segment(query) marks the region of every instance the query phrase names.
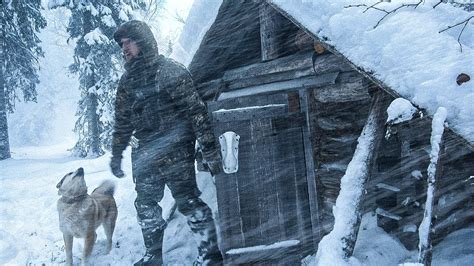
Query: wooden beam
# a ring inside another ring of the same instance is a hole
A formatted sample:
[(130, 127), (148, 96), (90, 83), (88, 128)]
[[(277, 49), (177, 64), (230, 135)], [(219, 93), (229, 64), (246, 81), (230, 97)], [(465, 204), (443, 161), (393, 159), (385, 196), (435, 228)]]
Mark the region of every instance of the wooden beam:
[[(258, 63), (233, 69), (226, 71), (222, 78), (211, 80), (204, 83), (197, 84), (196, 87), (204, 101), (216, 100), (221, 93), (249, 87), (272, 83), (299, 79), (305, 77), (325, 76), (325, 74), (341, 72), (345, 74), (341, 77), (345, 81), (352, 82), (349, 85), (349, 90), (358, 90), (363, 84), (360, 76), (356, 76), (354, 71), (339, 58), (331, 54), (326, 54), (318, 56), (315, 61), (313, 68), (312, 57), (313, 52), (303, 52), (280, 58), (268, 62)], [(336, 95), (336, 89), (329, 87), (324, 94)], [(349, 71), (353, 74), (348, 74), (344, 73)], [(347, 97), (354, 97), (353, 93)]]
[(271, 60), (278, 57), (280, 48), (279, 41), (279, 33), (281, 26), (281, 15), (273, 8), (264, 1), (261, 2), (260, 9), (260, 27), (261, 49), (261, 57), (262, 61)]
[(363, 77), (356, 72), (352, 71), (352, 72), (341, 73), (338, 77), (338, 82), (334, 84), (326, 86), (320, 87), (314, 90), (314, 98), (318, 101), (323, 103), (336, 102), (351, 102), (360, 100), (369, 99), (369, 94), (367, 90), (368, 85), (368, 81)]
[[(324, 262), (331, 260), (332, 254), (328, 254), (325, 250), (330, 247), (340, 249), (333, 251), (342, 256), (341, 258), (334, 258), (346, 261), (352, 256), (360, 225), (361, 220), (364, 194), (369, 177), (371, 176), (379, 145), (384, 135), (385, 122), (386, 118), (386, 110), (389, 104), (389, 96), (378, 90), (373, 92), (373, 96), (369, 115), (366, 123), (358, 140), (358, 144), (353, 157), (347, 168), (346, 172), (341, 181), (341, 188), (336, 202), (336, 206), (334, 230), (320, 242), (324, 242), (323, 247), (320, 245), (318, 252)], [(341, 230), (342, 227), (348, 227), (348, 230)]]
[[(233, 69), (227, 70), (223, 76), (223, 78), (227, 83), (234, 80), (257, 76), (269, 75), (292, 71), (298, 70), (300, 71), (311, 70), (313, 74), (312, 65), (312, 61), (313, 51), (308, 52), (303, 52), (290, 55), (265, 62), (257, 63)], [(316, 57), (315, 62), (316, 74), (320, 74), (339, 71), (340, 72), (351, 71), (352, 69), (349, 65), (345, 64), (340, 58), (332, 54), (326, 54)]]
[(305, 52), (303, 53), (299, 53), (269, 61), (250, 65), (226, 71), (222, 78), (223, 81), (227, 84), (228, 90), (232, 90), (251, 86), (280, 81), (289, 80), (311, 75), (319, 75), (334, 72), (344, 72), (353, 70), (350, 67), (337, 57), (331, 54), (327, 54), (319, 56), (316, 58), (313, 69), (312, 52)]
[(218, 100), (228, 99), (230, 98), (241, 97), (260, 94), (271, 93), (282, 91), (305, 88), (309, 88), (320, 87), (332, 84), (335, 84), (337, 76), (339, 75), (338, 71), (337, 73), (330, 73), (317, 76), (309, 76), (297, 79), (284, 81), (265, 84), (249, 87), (242, 89), (223, 92), (220, 96)]

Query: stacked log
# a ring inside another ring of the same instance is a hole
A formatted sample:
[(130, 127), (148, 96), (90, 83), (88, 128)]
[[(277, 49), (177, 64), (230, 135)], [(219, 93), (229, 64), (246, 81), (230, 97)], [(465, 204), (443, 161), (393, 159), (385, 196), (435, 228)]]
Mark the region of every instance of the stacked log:
[(333, 85), (315, 89), (312, 91), (313, 101), (310, 107), (310, 122), (312, 134), (312, 141), (315, 157), (316, 178), (318, 183), (319, 194), (322, 199), (322, 222), (324, 234), (329, 232), (332, 228), (334, 220), (332, 212), (333, 207), (340, 189), (340, 181), (346, 170), (347, 166), (351, 159), (355, 150), (357, 143), (357, 139), (367, 119), (370, 102), (370, 97), (364, 79), (353, 72), (340, 73), (337, 83)]

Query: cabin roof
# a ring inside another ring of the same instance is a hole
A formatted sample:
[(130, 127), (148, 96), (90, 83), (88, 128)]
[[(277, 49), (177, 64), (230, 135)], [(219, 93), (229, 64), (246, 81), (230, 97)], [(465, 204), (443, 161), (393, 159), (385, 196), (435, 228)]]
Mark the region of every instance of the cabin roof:
[[(474, 82), (470, 81), (458, 86), (455, 78), (462, 72), (474, 76), (474, 26), (468, 25), (464, 30), (459, 44), (457, 40), (462, 27), (438, 33), (443, 29), (460, 21), (471, 13), (444, 3), (432, 8), (439, 1), (426, 1), (416, 8), (410, 7), (403, 8), (383, 19), (379, 26), (373, 28), (385, 13), (364, 7), (346, 7), (354, 1), (342, 0), (337, 2), (320, 0), (274, 0), (268, 2), (278, 11), (315, 38), (323, 42), (332, 51), (344, 57), (352, 66), (388, 91), (411, 101), (414, 105), (427, 111), (430, 116), (441, 106), (448, 110), (448, 123), (450, 128), (473, 145), (474, 139)], [(186, 24), (172, 57), (186, 65), (198, 82), (220, 77), (224, 64), (227, 69), (240, 65), (255, 63), (260, 57), (258, 1), (195, 0)], [(377, 4), (380, 9), (392, 10), (402, 4), (398, 2)], [(371, 5), (373, 1), (361, 0), (360, 4)]]

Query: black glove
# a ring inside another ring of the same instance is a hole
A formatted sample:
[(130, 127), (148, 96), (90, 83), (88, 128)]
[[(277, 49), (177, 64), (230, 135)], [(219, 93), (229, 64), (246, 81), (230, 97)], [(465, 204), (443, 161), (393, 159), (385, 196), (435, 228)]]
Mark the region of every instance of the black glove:
[(113, 175), (119, 178), (121, 178), (125, 176), (124, 172), (121, 169), (121, 163), (122, 157), (120, 156), (114, 156), (111, 158), (110, 167)]
[(215, 176), (223, 171), (222, 166), (221, 160), (212, 160), (214, 161), (206, 162), (206, 166), (208, 169), (211, 175), (211, 176)]

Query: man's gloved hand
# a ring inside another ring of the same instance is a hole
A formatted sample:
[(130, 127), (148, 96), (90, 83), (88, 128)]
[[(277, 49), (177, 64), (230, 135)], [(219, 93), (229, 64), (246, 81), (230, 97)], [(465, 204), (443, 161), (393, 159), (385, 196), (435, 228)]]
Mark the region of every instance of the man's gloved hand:
[(206, 165), (209, 171), (212, 176), (215, 176), (223, 171), (222, 167), (222, 163), (221, 160), (215, 160), (207, 162), (206, 161)]
[(121, 178), (125, 176), (125, 175), (121, 168), (121, 163), (122, 157), (120, 156), (114, 156), (111, 158), (110, 167), (113, 175), (119, 178)]

